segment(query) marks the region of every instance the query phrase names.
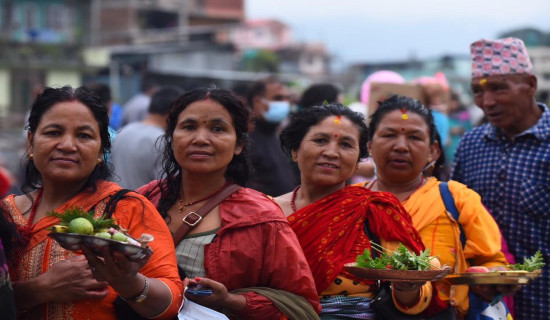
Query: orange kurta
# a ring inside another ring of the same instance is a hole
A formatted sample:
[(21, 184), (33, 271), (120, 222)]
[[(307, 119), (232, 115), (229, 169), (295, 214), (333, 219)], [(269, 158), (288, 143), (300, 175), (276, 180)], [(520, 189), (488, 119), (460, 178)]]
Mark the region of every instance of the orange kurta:
[[(183, 287), (178, 274), (174, 247), (170, 232), (153, 205), (141, 195), (133, 194), (118, 203), (113, 216), (119, 226), (126, 229), (132, 237), (139, 238), (143, 232), (153, 235), (155, 239), (150, 243), (153, 253), (148, 263), (139, 271), (146, 276), (159, 279), (169, 287), (172, 293), (172, 300), (170, 306), (159, 318), (172, 318), (176, 314), (182, 300)], [(64, 249), (53, 239), (47, 236), (49, 232), (48, 228), (58, 223), (59, 219), (52, 217), (46, 217), (36, 222), (32, 228), (32, 236), (19, 259), (10, 269), (10, 276), (14, 282), (32, 279), (47, 271), (51, 265), (81, 253), (68, 251)], [(94, 320), (116, 319), (113, 306), (113, 302), (118, 294), (109, 286), (109, 294), (101, 300), (85, 300), (69, 304), (50, 303), (38, 306), (25, 313), (25, 317), (31, 319), (89, 319), (92, 311)], [(82, 207), (86, 212), (95, 207), (96, 218), (103, 215), (104, 207), (110, 196), (122, 188), (114, 183), (102, 181), (97, 183), (97, 191), (93, 193), (81, 192), (57, 208), (56, 212), (61, 213), (68, 208), (75, 207)], [(19, 229), (27, 224), (27, 220), (16, 206), (13, 195), (7, 197), (0, 203), (11, 216)]]

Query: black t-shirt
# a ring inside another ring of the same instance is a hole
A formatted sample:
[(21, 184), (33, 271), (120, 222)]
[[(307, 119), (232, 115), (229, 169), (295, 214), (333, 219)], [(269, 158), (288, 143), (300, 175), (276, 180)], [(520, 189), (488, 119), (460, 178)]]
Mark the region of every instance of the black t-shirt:
[(297, 183), (292, 163), (288, 156), (284, 154), (280, 146), (279, 138), (276, 133), (277, 124), (268, 123), (264, 121), (258, 120), (254, 131), (250, 134), (251, 142), (250, 154), (253, 168), (251, 183), (247, 186), (274, 197), (290, 192), (296, 187)]

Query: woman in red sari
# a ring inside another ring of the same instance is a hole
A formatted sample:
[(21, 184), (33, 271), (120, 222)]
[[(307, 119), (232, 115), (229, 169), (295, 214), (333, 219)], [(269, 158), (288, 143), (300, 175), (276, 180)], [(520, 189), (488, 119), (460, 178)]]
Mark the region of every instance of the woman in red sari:
[(24, 242), (17, 247), (9, 270), (13, 286), (19, 319), (89, 319), (92, 313), (95, 320), (116, 319), (114, 301), (119, 297), (127, 301), (130, 311), (147, 318), (170, 319), (176, 315), (182, 300), (183, 286), (179, 278), (175, 258), (175, 251), (168, 228), (152, 204), (142, 196), (134, 193), (118, 202), (112, 216), (118, 225), (127, 230), (132, 237), (137, 238), (143, 233), (152, 234), (155, 239), (150, 244), (154, 254), (137, 262), (131, 261), (119, 252), (104, 248), (101, 259), (84, 248), (85, 254), (66, 250), (48, 236), (49, 228), (59, 223), (59, 219), (46, 213), (54, 211), (62, 215), (66, 209), (80, 207), (86, 212), (93, 211), (96, 218), (102, 216), (108, 200), (121, 188), (114, 183), (106, 181), (111, 175), (110, 168), (103, 161), (103, 155), (110, 150), (107, 109), (102, 101), (84, 88), (63, 87), (58, 89), (48, 88), (37, 98), (32, 107), (28, 124), (28, 158), (23, 189), (27, 194), (19, 196), (12, 195), (5, 198), (0, 203), (8, 218), (14, 222)]
[[(355, 172), (359, 159), (366, 155), (367, 129), (362, 116), (341, 105), (331, 104), (300, 111), (292, 117), (290, 123), (282, 132), (280, 138), (283, 149), (300, 168), (302, 184), (293, 191), (275, 199), (283, 210), (298, 237), (311, 268), (323, 308), (321, 319), (374, 319), (370, 301), (376, 293), (373, 282), (356, 278), (344, 269), (344, 263), (355, 262), (356, 256), (371, 248), (370, 240), (365, 231), (367, 227), (384, 247), (394, 251), (400, 242), (416, 253), (424, 248), (417, 232), (412, 226), (410, 217), (392, 194), (371, 191), (361, 187), (346, 186), (346, 182)], [(418, 314), (426, 310), (431, 301), (432, 288), (430, 283), (402, 283), (393, 284), (393, 301), (397, 309), (406, 314)]]

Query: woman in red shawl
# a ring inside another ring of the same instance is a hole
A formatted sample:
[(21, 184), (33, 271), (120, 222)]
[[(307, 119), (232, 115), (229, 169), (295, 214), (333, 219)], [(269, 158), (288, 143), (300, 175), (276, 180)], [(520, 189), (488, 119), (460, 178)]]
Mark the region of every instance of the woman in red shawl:
[[(301, 169), (301, 185), (292, 192), (275, 199), (283, 210), (298, 237), (311, 268), (323, 308), (321, 319), (373, 319), (374, 315), (369, 303), (376, 293), (373, 282), (356, 278), (344, 269), (344, 263), (354, 262), (358, 255), (371, 248), (370, 240), (365, 231), (366, 225), (383, 246), (393, 251), (401, 243), (416, 253), (425, 249), (417, 232), (412, 226), (411, 219), (393, 195), (380, 192), (373, 192), (362, 187), (346, 186), (346, 182), (355, 172), (359, 159), (366, 155), (367, 129), (362, 116), (341, 105), (331, 104), (305, 109), (295, 114), (280, 136), (282, 148)], [(393, 284), (393, 301), (397, 309), (406, 314), (418, 314), (424, 311), (431, 302), (432, 292), (431, 284), (405, 283)]]

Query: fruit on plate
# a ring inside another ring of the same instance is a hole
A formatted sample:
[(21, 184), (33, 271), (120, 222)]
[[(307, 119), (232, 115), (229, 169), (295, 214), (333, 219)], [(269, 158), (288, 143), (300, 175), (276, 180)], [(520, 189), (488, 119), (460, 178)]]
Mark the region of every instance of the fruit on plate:
[(120, 232), (117, 232), (112, 235), (112, 240), (114, 240), (122, 242), (127, 242), (128, 238), (126, 235)]
[(55, 225), (51, 227), (51, 231), (54, 232), (59, 233), (63, 233), (68, 232), (68, 226), (60, 225)]
[(46, 214), (60, 219), (59, 224), (53, 226), (49, 229), (54, 233), (72, 233), (86, 235), (92, 235), (100, 238), (117, 241), (126, 244), (130, 244), (144, 248), (148, 247), (148, 243), (154, 240), (153, 236), (148, 234), (144, 234), (137, 240), (128, 235), (126, 230), (117, 225), (114, 219), (94, 218), (94, 211), (86, 212), (80, 207), (66, 209), (63, 213), (51, 212)]
[(533, 256), (524, 258), (523, 263), (519, 263), (511, 265), (503, 266), (496, 266), (488, 268), (481, 266), (472, 266), (467, 269), (466, 272), (473, 273), (497, 272), (501, 271), (505, 271), (526, 272), (533, 272), (542, 268), (545, 264), (543, 260), (542, 254), (539, 249)]
[(70, 221), (68, 227), (67, 232), (71, 233), (75, 233), (89, 235), (93, 234), (94, 230), (94, 228), (92, 224), (88, 219), (81, 217), (74, 219)]
[(111, 239), (112, 237), (112, 235), (108, 232), (98, 232), (94, 234), (94, 236), (106, 239)]
[(112, 228), (120, 229), (113, 219), (95, 218), (93, 211), (85, 212), (80, 206), (75, 208), (69, 208), (62, 213), (52, 212), (48, 212), (46, 215), (58, 218), (60, 220), (58, 224), (51, 227), (51, 232), (65, 232), (83, 234), (89, 235), (100, 232), (104, 232)]
[(466, 269), (467, 274), (468, 273), (483, 273), (490, 272), (490, 271), (487, 267), (481, 266), (472, 266)]
[[(92, 235), (106, 239), (111, 239), (122, 242), (128, 243), (129, 236), (122, 232), (121, 228), (117, 225), (113, 219), (95, 218), (93, 211), (85, 212), (80, 206), (75, 208), (69, 208), (62, 213), (50, 212), (46, 215), (59, 218), (59, 224), (52, 226), (50, 230), (55, 233), (73, 233), (85, 235)], [(141, 245), (138, 242), (137, 245)]]
[(434, 257), (432, 256), (429, 262), (430, 264), (430, 270), (441, 270), (441, 263), (437, 257)]

